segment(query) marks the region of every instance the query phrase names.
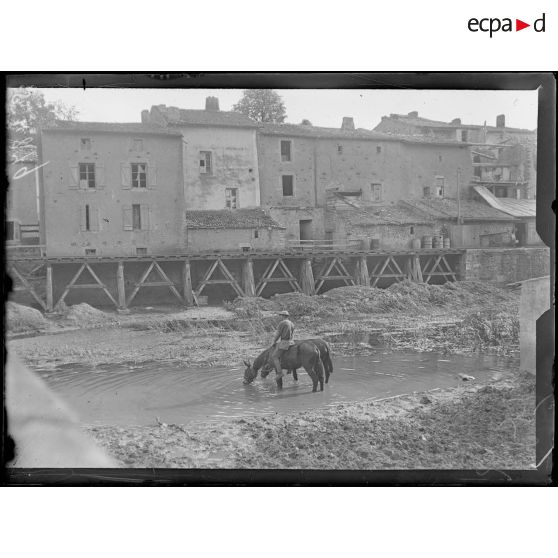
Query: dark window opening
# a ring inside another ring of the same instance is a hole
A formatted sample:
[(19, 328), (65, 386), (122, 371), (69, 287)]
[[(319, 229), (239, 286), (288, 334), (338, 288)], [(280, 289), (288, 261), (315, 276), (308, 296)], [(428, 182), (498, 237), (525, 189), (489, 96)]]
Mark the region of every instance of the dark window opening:
[(147, 163), (131, 163), (131, 171), (132, 187), (137, 188), (147, 188)]
[(85, 255), (87, 256), (91, 256), (96, 255), (96, 249), (85, 249)]
[(80, 186), (90, 188), (95, 188), (96, 184), (95, 181), (95, 163), (79, 163), (79, 172)]
[(81, 149), (85, 151), (90, 151), (91, 149), (91, 139), (89, 138), (81, 138), (80, 145), (81, 145)]
[(281, 161), (284, 162), (290, 162), (291, 160), (291, 143), (293, 143), (289, 140), (281, 140), (281, 146), (280, 144), (281, 152)]
[(141, 230), (141, 208), (140, 204), (133, 204), (132, 207), (132, 226), (133, 230)]
[(282, 185), (283, 195), (284, 197), (288, 196), (292, 196), (294, 195), (293, 180), (293, 175), (283, 175), (282, 178)]

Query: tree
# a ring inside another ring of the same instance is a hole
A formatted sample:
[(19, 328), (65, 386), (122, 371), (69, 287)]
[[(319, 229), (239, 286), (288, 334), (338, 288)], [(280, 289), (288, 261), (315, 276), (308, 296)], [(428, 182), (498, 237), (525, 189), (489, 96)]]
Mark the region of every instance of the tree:
[[(41, 92), (35, 89), (26, 88), (8, 89), (7, 110), (7, 122), (9, 145), (12, 150), (20, 151), (23, 149), (29, 151), (36, 146), (39, 129), (44, 126), (53, 125), (57, 119), (64, 120), (74, 120), (78, 113), (75, 107), (69, 107), (60, 101), (52, 102), (47, 102)], [(18, 153), (14, 154), (19, 157)]]
[(283, 123), (286, 117), (286, 110), (282, 98), (274, 91), (270, 89), (249, 89), (244, 91), (243, 96), (238, 103), (233, 106), (233, 111), (241, 113), (256, 121), (265, 122)]

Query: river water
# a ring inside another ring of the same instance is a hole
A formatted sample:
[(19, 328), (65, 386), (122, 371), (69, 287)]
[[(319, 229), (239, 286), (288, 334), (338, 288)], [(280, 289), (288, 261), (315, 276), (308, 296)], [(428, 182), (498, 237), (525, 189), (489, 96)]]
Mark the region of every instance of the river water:
[(222, 367), (204, 368), (186, 368), (180, 365), (155, 362), (138, 365), (112, 365), (93, 367), (70, 365), (50, 370), (38, 369), (39, 373), (54, 391), (60, 395), (86, 424), (131, 425), (155, 424), (156, 418), (167, 423), (184, 424), (194, 420), (213, 420), (221, 418), (302, 411), (333, 406), (346, 402), (379, 399), (418, 391), (456, 386), (463, 383), (458, 373), (473, 376), (480, 381), (509, 372), (514, 365), (513, 361), (492, 356), (445, 356), (435, 353), (377, 352), (374, 356), (334, 357), (334, 372), (323, 392), (311, 393), (311, 380), (302, 368), (298, 373), (299, 380), (295, 383), (290, 375), (285, 378), (283, 390), (277, 390), (272, 373), (263, 381), (259, 376), (253, 384), (246, 386), (242, 383), (243, 369)]

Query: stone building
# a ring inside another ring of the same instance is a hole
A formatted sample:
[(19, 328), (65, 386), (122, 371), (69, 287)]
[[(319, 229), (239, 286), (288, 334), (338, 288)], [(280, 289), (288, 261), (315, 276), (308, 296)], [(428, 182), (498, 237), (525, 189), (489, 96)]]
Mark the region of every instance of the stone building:
[(188, 253), (206, 251), (228, 251), (273, 249), (284, 247), (284, 228), (272, 219), (261, 209), (218, 210), (200, 210), (186, 211), (184, 228), (185, 248)]
[(536, 169), (537, 147), (536, 130), (534, 131), (506, 126), (505, 115), (497, 115), (496, 126), (463, 124), (460, 118), (456, 118), (449, 122), (437, 121), (420, 117), (416, 110), (406, 114), (392, 114), (382, 117), (381, 122), (373, 129), (378, 132), (399, 135), (410, 135), (471, 143), (471, 164), (474, 170), (474, 182), (485, 186), (499, 197), (524, 198), (533, 199), (536, 194)]
[(44, 129), (41, 134), (40, 151), (41, 169), (41, 210), (42, 236), (48, 256), (127, 256), (176, 253), (182, 251), (182, 226), (185, 204), (182, 177), (182, 144), (180, 132), (136, 123), (61, 122), (55, 127)]
[(340, 129), (318, 127), (307, 124), (263, 124), (258, 133), (258, 148), (262, 206), (268, 207), (274, 219), (287, 227), (287, 241), (294, 241), (332, 238), (324, 219), (328, 191), (336, 191), (371, 205), (383, 205), (403, 199), (427, 197), (457, 197), (460, 187), (470, 182), (472, 175), (468, 145), (461, 142), (418, 137), (401, 137), (355, 128), (353, 118), (345, 117)]
[(182, 109), (163, 105), (152, 106), (150, 111), (146, 110), (142, 111), (141, 117), (143, 124), (160, 126), (180, 134), (182, 138), (182, 146), (183, 180), (188, 209), (234, 209), (260, 206), (260, 189), (258, 173), (258, 158), (256, 146), (256, 132), (258, 125), (246, 116), (233, 112), (219, 110), (219, 103), (217, 97), (207, 97), (205, 110)]

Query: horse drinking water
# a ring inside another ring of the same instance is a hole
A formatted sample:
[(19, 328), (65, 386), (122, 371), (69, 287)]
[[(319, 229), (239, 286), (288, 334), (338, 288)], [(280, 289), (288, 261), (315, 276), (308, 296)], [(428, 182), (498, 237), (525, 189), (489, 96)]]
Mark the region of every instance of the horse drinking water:
[[(306, 371), (312, 380), (313, 387), (312, 391), (316, 393), (318, 384), (320, 384), (320, 390), (323, 391), (324, 377), (324, 368), (320, 356), (320, 352), (316, 345), (310, 341), (301, 341), (291, 346), (283, 355), (281, 359), (281, 365), (283, 369), (294, 370), (303, 367)], [(248, 361), (244, 361), (246, 368), (244, 372), (244, 384), (250, 384), (257, 376), (259, 370), (268, 363), (270, 349), (266, 349), (255, 359), (253, 365)], [(282, 377), (276, 380), (279, 390), (283, 387)]]

